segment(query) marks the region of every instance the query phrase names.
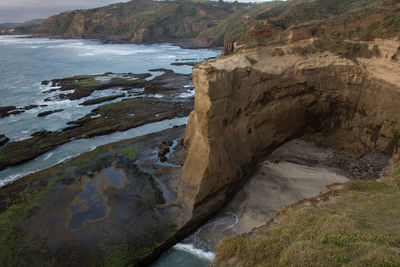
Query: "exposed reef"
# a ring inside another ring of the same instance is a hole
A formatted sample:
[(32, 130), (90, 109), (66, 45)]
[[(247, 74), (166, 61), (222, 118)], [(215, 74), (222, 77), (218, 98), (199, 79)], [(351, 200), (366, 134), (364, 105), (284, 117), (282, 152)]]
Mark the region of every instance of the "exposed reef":
[(5, 144), (9, 141), (9, 138), (6, 136), (2, 134), (0, 134), (0, 146), (4, 145)]
[(120, 95), (109, 96), (98, 98), (90, 100), (87, 100), (80, 104), (81, 105), (93, 105), (109, 101), (114, 100), (118, 98), (124, 97), (127, 95), (123, 94), (118, 94)]
[[(42, 131), (33, 133), (31, 138), (10, 142), (0, 150), (0, 170), (32, 159), (40, 155), (72, 140), (97, 136), (111, 133), (117, 131), (124, 131), (148, 123), (179, 117), (187, 116), (193, 107), (193, 96), (190, 92), (192, 88), (191, 76), (186, 74), (180, 74), (168, 69), (155, 69), (149, 71), (164, 72), (150, 80), (145, 79), (153, 75), (147, 73), (143, 74), (123, 73), (110, 73), (91, 75), (83, 75), (58, 79), (41, 81), (43, 85), (47, 85), (50, 89), (43, 93), (68, 92), (56, 94), (52, 97), (46, 98), (47, 101), (59, 101), (64, 99), (77, 100), (89, 96), (95, 91), (109, 89), (125, 91), (125, 94), (116, 94), (109, 96), (91, 99), (82, 102), (81, 105), (94, 105), (124, 97), (128, 99), (99, 106), (88, 114), (75, 121), (68, 122), (68, 126), (58, 131)], [(20, 113), (26, 110), (44, 106), (31, 105), (23, 108), (18, 108), (13, 106), (0, 108), (0, 113), (6, 116)], [(38, 117), (44, 117), (54, 113), (64, 111), (60, 109), (44, 111), (37, 114)]]
[(154, 98), (129, 98), (122, 101), (101, 106), (95, 109), (90, 113), (81, 118), (76, 121), (69, 122), (69, 126), (59, 131), (45, 131), (34, 133), (31, 138), (24, 140), (11, 142), (4, 146), (0, 151), (0, 170), (13, 165), (28, 161), (58, 146), (77, 139), (86, 138), (102, 135), (117, 131), (123, 131), (148, 123), (179, 117), (187, 116), (192, 109), (192, 101), (173, 102)]
[(146, 79), (152, 76), (150, 73), (137, 74), (129, 73), (108, 73), (92, 75), (82, 75), (47, 81), (42, 81), (42, 84), (51, 86), (49, 90), (43, 93), (47, 93), (62, 92), (51, 97), (46, 98), (45, 101), (58, 101), (66, 99), (73, 100), (78, 100), (89, 96), (94, 92), (109, 89), (121, 90), (126, 92), (126, 94), (120, 94), (97, 98), (84, 101), (81, 105), (91, 105), (113, 100), (127, 95), (144, 96), (154, 94), (160, 94), (164, 96), (177, 97), (182, 93), (187, 92), (187, 86), (192, 84), (190, 75), (177, 73), (168, 69), (152, 69), (148, 71), (159, 72), (164, 72), (152, 79)]
[[(73, 92), (65, 94), (60, 94), (52, 98), (47, 98), (46, 101), (50, 101), (54, 99), (66, 99), (75, 100), (83, 98), (88, 96), (92, 93), (97, 90), (101, 90), (113, 88), (117, 88), (128, 89), (144, 87), (146, 82), (145, 78), (151, 77), (151, 74), (135, 74), (131, 73), (123, 74), (106, 73), (101, 75), (83, 75), (65, 78), (61, 79), (57, 79), (51, 80), (52, 86), (56, 86), (60, 89), (52, 89), (55, 91), (66, 91), (73, 90)], [(42, 84), (49, 84), (49, 81), (42, 81)]]
[[(0, 262), (1, 266), (26, 265), (56, 265), (67, 266), (71, 265), (92, 266), (143, 266), (152, 261), (186, 234), (186, 230), (178, 227), (176, 222), (181, 209), (180, 205), (176, 198), (176, 187), (184, 157), (184, 152), (180, 142), (183, 136), (184, 127), (177, 127), (168, 130), (100, 147), (93, 151), (85, 153), (76, 158), (53, 167), (30, 175), (0, 189)], [(169, 154), (166, 164), (160, 162), (157, 156), (158, 146), (163, 142), (176, 144)]]
[(64, 109), (60, 109), (56, 110), (53, 110), (41, 112), (36, 115), (39, 117), (43, 117), (56, 113), (64, 111), (62, 110)]
[(46, 105), (30, 105), (28, 106), (22, 107), (10, 106), (0, 107), (0, 119), (3, 118), (13, 115), (19, 114), (24, 112), (27, 110), (36, 109), (34, 108), (42, 107), (46, 107)]

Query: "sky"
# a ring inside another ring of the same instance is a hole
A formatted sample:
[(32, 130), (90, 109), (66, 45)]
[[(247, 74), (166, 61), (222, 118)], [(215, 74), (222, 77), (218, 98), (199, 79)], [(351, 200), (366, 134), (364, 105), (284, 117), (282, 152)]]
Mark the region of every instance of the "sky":
[(98, 7), (114, 3), (122, 2), (126, 2), (129, 0), (0, 0), (0, 23), (11, 22), (22, 22), (38, 18), (46, 18), (52, 15), (58, 14), (63, 11), (70, 10), (91, 8)]

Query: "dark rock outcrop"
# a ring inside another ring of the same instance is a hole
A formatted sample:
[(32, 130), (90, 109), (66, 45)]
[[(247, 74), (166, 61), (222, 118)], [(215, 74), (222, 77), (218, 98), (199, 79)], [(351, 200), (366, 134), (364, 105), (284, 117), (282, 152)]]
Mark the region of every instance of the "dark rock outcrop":
[(0, 146), (4, 145), (5, 144), (9, 141), (9, 138), (6, 136), (2, 134), (0, 134)]
[(116, 95), (104, 97), (93, 99), (85, 101), (79, 105), (92, 105), (102, 103), (108, 101), (114, 100), (118, 98), (125, 97), (125, 94), (118, 94), (120, 95)]
[(29, 110), (40, 107), (45, 107), (48, 105), (31, 105), (27, 106), (21, 107), (10, 106), (0, 107), (0, 118), (8, 117), (9, 116), (19, 114), (24, 112), (27, 110)]
[(0, 150), (0, 170), (4, 169), (10, 166), (25, 162), (53, 149), (60, 145), (67, 143), (75, 139), (88, 138), (108, 134), (117, 131), (123, 131), (149, 123), (180, 117), (187, 116), (194, 106), (191, 102), (174, 102), (162, 100), (155, 98), (132, 98), (123, 100), (119, 102), (101, 106), (98, 107), (88, 114), (76, 121), (69, 122), (69, 126), (59, 131), (43, 131), (32, 134), (32, 138), (9, 143)]
[(54, 113), (62, 112), (63, 110), (64, 109), (60, 109), (56, 110), (47, 111), (39, 113), (38, 114), (37, 116), (40, 117), (44, 117)]

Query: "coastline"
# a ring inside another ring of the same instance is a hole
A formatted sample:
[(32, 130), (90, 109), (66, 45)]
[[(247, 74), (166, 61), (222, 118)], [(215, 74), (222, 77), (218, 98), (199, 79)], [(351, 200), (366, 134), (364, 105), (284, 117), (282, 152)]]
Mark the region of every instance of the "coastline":
[[(217, 46), (194, 43), (195, 39), (169, 39), (153, 41), (139, 42), (133, 42), (123, 38), (115, 37), (116, 38), (108, 37), (78, 37), (80, 38), (70, 37), (57, 36), (43, 35), (36, 36), (32, 34), (30, 35), (24, 35), (23, 39), (24, 38), (31, 38), (33, 39), (38, 38), (42, 38), (66, 40), (80, 40), (78, 39), (87, 40), (99, 41), (103, 44), (133, 44), (140, 45), (163, 44), (168, 44), (179, 47), (185, 49), (205, 49), (222, 50), (224, 46)], [(12, 35), (2, 35), (5, 36), (14, 36)]]

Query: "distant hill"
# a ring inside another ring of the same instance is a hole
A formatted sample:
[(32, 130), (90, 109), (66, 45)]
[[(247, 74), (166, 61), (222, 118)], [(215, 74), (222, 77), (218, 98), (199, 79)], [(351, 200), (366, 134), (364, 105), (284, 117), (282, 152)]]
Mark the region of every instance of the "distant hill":
[[(342, 46), (344, 40), (363, 41), (369, 41), (375, 38), (384, 38), (400, 36), (400, 0), (291, 0), (270, 2), (269, 6), (265, 6), (242, 15), (238, 19), (238, 13), (234, 14), (219, 25), (202, 32), (199, 37), (211, 33), (221, 33), (221, 29), (230, 29), (224, 33), (224, 54), (228, 54), (243, 46), (250, 47), (274, 43), (291, 42), (311, 38), (316, 38), (320, 40), (309, 50), (322, 49), (329, 49), (339, 53), (353, 53), (349, 51), (340, 51), (349, 49)], [(308, 51), (300, 51), (305, 53)]]
[(0, 24), (0, 29), (5, 30), (5, 29), (9, 29), (15, 27), (20, 26), (23, 24), (21, 23), (4, 23)]
[(25, 26), (38, 25), (42, 24), (45, 20), (46, 19), (31, 19), (33, 20), (26, 21), (19, 26)]
[(34, 19), (21, 23), (4, 23), (0, 24), (0, 34), (32, 34), (33, 32), (45, 19)]
[(393, 36), (400, 33), (400, 0), (292, 0), (247, 4), (235, 2), (211, 1), (191, 1), (187, 0), (169, 1), (133, 0), (129, 2), (116, 4), (94, 9), (65, 12), (49, 18), (34, 30), (34, 36), (41, 37), (82, 38), (100, 38), (132, 43), (174, 41), (186, 39), (194, 39), (195, 43), (210, 46), (224, 46), (224, 54), (231, 53), (235, 50), (234, 46), (253, 46), (270, 42), (293, 41), (306, 38), (315, 37), (326, 39), (343, 39), (366, 40), (371, 38)]
[(180, 39), (193, 39), (197, 37), (199, 33), (209, 28), (219, 24), (236, 11), (244, 9), (253, 5), (235, 2), (211, 1), (170, 1), (134, 0), (129, 2), (114, 4), (100, 8), (85, 10), (77, 10), (63, 13), (49, 18), (39, 27), (35, 30), (34, 35), (40, 37), (47, 36), (69, 38), (113, 38), (135, 43), (148, 42), (155, 42)]

